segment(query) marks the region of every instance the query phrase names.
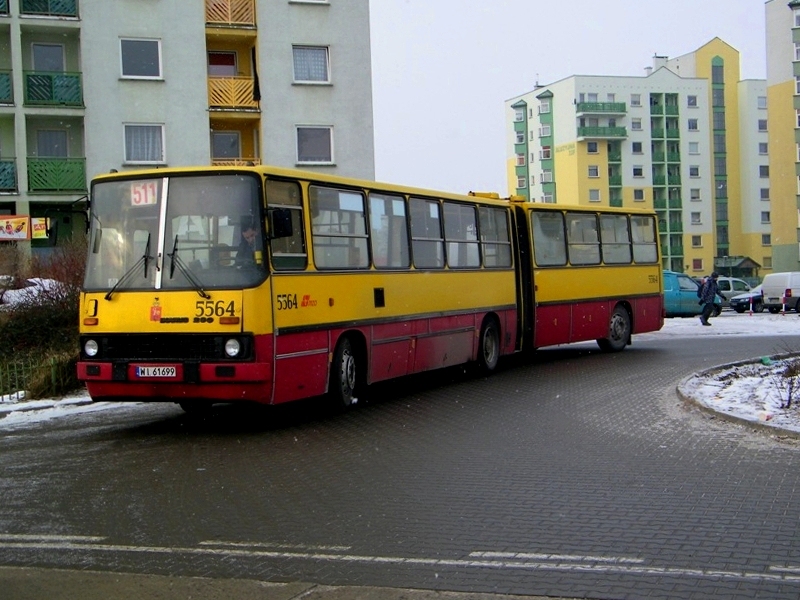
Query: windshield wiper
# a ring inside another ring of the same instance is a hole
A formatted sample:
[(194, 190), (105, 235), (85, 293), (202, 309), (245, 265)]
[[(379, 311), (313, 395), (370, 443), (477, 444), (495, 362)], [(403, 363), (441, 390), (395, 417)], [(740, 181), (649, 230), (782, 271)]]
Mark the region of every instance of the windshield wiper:
[(149, 261), (153, 259), (154, 257), (150, 255), (150, 233), (148, 233), (144, 254), (131, 266), (105, 295), (105, 300), (110, 300), (114, 292), (129, 282), (137, 268), (141, 265), (143, 265), (144, 273), (144, 278), (147, 279), (148, 267)]
[(178, 269), (195, 289), (200, 296), (205, 299), (209, 299), (212, 297), (207, 293), (206, 293), (202, 284), (187, 265), (183, 261), (178, 254), (178, 237), (176, 234), (175, 238), (172, 253), (167, 255), (171, 260), (169, 276), (172, 280), (176, 265)]

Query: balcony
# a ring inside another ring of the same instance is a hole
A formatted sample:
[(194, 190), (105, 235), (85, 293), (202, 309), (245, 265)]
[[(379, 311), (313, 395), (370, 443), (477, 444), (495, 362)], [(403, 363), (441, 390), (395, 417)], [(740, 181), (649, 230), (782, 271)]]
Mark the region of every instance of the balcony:
[(610, 175), (609, 178), (609, 186), (612, 186), (617, 187), (622, 185), (622, 176), (620, 175)]
[(86, 192), (86, 177), (85, 158), (50, 158), (28, 157), (27, 162), (28, 186), (30, 192), (70, 192)]
[(675, 116), (679, 115), (679, 107), (676, 105), (666, 105), (665, 108), (665, 113), (666, 115)]
[(15, 159), (4, 159), (0, 161), (0, 193), (13, 193), (18, 191), (17, 184), (17, 175)]
[(653, 202), (654, 208), (654, 209), (661, 210), (666, 210), (667, 206), (667, 200), (663, 198), (654, 198)]
[(212, 166), (259, 166), (261, 163), (261, 159), (257, 157), (241, 157), (237, 158), (212, 158), (211, 162)]
[(661, 163), (665, 162), (665, 153), (663, 152), (653, 152), (652, 157), (653, 162)]
[(255, 92), (254, 77), (208, 77), (208, 86), (209, 107), (213, 110), (237, 110), (256, 111), (260, 108), (258, 101), (254, 98)]
[(680, 162), (680, 153), (678, 152), (668, 152), (667, 155), (667, 161), (670, 162)]
[(666, 137), (670, 139), (676, 139), (680, 137), (680, 132), (676, 127), (675, 129), (671, 128), (667, 128), (666, 131)]
[(578, 127), (578, 138), (622, 138), (627, 137), (627, 131), (625, 127)]
[(651, 104), (650, 107), (650, 114), (653, 115), (663, 115), (664, 113), (664, 109), (663, 105), (659, 105)]
[(22, 15), (31, 15), (57, 17), (78, 17), (78, 4), (77, 0), (20, 0), (20, 11)]
[(665, 130), (662, 128), (652, 128), (652, 130), (651, 137), (654, 138), (659, 139), (663, 139), (665, 136)]
[(653, 175), (653, 179), (652, 177), (654, 187), (655, 186), (664, 186), (666, 183), (666, 177), (663, 175)]
[(11, 71), (0, 71), (0, 104), (5, 105), (13, 105), (13, 89)]
[(679, 175), (669, 175), (667, 179), (668, 185), (680, 185), (681, 183), (681, 176)]
[(608, 161), (616, 163), (621, 162), (622, 158), (622, 156), (621, 152), (609, 152), (608, 157)]
[(604, 102), (581, 102), (577, 104), (577, 113), (604, 114), (626, 114), (626, 103)]
[(24, 71), (24, 104), (32, 106), (63, 106), (83, 108), (81, 73)]
[(207, 26), (221, 27), (244, 28), (256, 28), (255, 9), (255, 0), (206, 0), (206, 22)]

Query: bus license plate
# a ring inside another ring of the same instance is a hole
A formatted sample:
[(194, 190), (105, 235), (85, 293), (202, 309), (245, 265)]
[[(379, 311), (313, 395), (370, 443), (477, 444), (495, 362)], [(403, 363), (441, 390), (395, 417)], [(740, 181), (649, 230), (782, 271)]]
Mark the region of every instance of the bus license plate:
[(140, 366), (136, 368), (136, 377), (141, 378), (173, 378), (177, 376), (177, 371), (175, 366)]

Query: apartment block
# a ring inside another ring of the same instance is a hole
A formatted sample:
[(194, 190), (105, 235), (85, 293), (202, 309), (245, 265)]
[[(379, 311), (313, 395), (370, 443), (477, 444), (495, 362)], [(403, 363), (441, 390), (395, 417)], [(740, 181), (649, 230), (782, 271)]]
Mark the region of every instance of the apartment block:
[[(739, 52), (718, 38), (692, 53), (673, 59), (657, 55), (643, 75), (622, 77), (575, 75), (507, 100), (507, 174), (510, 192), (536, 202), (654, 208), (658, 212), (664, 268), (699, 275), (715, 270), (741, 277), (755, 278), (763, 274), (765, 254), (761, 243), (768, 238), (770, 223), (761, 221), (762, 212), (770, 213), (759, 196), (761, 187), (770, 187), (757, 176), (759, 152), (765, 149), (766, 133), (759, 130), (759, 120), (766, 120), (764, 82), (739, 82)], [(747, 194), (743, 193), (742, 165), (747, 165)], [(749, 145), (741, 149), (741, 129), (747, 130)]]
[(767, 102), (769, 118), (768, 130), (770, 185), (769, 192), (771, 207), (772, 229), (771, 234), (772, 264), (775, 271), (800, 271), (800, 1), (770, 0), (765, 3), (767, 65)]
[[(62, 235), (83, 224), (81, 212), (92, 176), (114, 170), (201, 165), (275, 165), (373, 179), (374, 159), (369, 13), (367, 0), (127, 0), (0, 0), (0, 214), (50, 218)], [(52, 246), (53, 238), (31, 241), (34, 248)]]

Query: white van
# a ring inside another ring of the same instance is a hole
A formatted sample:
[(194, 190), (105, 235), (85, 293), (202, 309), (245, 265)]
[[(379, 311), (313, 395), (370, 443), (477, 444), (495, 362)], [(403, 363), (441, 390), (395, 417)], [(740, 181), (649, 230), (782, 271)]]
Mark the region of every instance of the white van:
[(785, 310), (794, 310), (800, 313), (800, 272), (782, 272), (780, 273), (771, 273), (766, 275), (762, 283), (763, 297), (763, 305), (772, 313), (779, 313), (785, 306)]

